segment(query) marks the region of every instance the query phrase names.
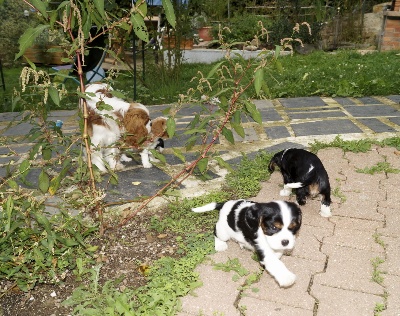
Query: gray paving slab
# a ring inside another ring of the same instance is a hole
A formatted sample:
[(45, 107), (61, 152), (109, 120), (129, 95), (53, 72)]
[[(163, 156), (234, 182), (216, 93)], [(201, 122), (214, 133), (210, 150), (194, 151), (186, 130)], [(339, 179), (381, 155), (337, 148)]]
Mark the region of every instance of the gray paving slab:
[(367, 119), (360, 119), (359, 122), (360, 122), (368, 127), (377, 133), (391, 132), (395, 132), (398, 131), (394, 128), (384, 123), (378, 119), (374, 118), (369, 118)]
[(294, 131), (296, 136), (322, 135), (338, 134), (339, 135), (351, 133), (362, 133), (362, 130), (349, 120), (323, 120), (319, 121), (315, 121), (300, 123), (294, 123), (290, 125)]
[(300, 111), (296, 112), (292, 111), (288, 112), (288, 114), (289, 118), (293, 120), (296, 119), (308, 119), (317, 118), (338, 117), (346, 117), (347, 115), (341, 111), (337, 110), (333, 111), (329, 109), (329, 110), (309, 111)]
[(386, 116), (391, 117), (395, 116), (396, 117), (400, 116), (400, 115), (399, 111), (392, 107), (387, 105), (355, 105), (353, 106), (346, 106), (344, 107), (352, 116), (357, 117), (381, 117)]
[(266, 133), (269, 138), (274, 139), (285, 138), (290, 137), (290, 134), (287, 129), (286, 126), (272, 126), (270, 127), (266, 127), (265, 130)]
[(285, 107), (290, 108), (314, 107), (323, 107), (328, 105), (319, 97), (299, 97), (297, 98), (279, 99), (280, 103)]
[(334, 98), (333, 99), (333, 100), (341, 105), (351, 105), (355, 104), (355, 102), (349, 98), (340, 97), (336, 97)]

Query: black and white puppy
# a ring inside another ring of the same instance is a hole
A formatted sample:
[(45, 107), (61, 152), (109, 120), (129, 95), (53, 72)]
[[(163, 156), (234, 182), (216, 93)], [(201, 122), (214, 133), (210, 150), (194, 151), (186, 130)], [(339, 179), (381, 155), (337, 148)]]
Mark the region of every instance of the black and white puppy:
[(268, 168), (270, 172), (274, 171), (276, 166), (279, 168), (283, 177), (284, 187), (280, 192), (280, 196), (290, 196), (292, 189), (295, 189), (296, 199), (299, 205), (304, 205), (308, 196), (314, 197), (321, 193), (322, 198), (321, 203), (320, 215), (324, 217), (328, 217), (332, 216), (330, 208), (331, 200), (331, 189), (328, 175), (320, 159), (314, 154), (303, 149), (290, 148), (279, 152), (274, 155), (269, 164)]
[(300, 208), (293, 202), (277, 201), (266, 203), (260, 203), (244, 200), (232, 200), (221, 203), (214, 202), (203, 206), (191, 209), (195, 212), (205, 212), (215, 210), (220, 210), (218, 223), (217, 221), (214, 232), (215, 238), (215, 251), (223, 251), (228, 248), (227, 241), (231, 239), (239, 243), (240, 247), (256, 251), (259, 257), (260, 263), (276, 280), (281, 287), (289, 287), (295, 282), (296, 276), (288, 270), (280, 258), (285, 251), (293, 249), (295, 242), (295, 235), (300, 228), (302, 216)]

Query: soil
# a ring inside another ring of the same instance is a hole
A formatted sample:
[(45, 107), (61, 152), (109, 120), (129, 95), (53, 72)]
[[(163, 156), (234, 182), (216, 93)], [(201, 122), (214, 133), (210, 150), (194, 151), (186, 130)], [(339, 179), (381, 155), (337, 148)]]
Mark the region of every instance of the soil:
[[(97, 262), (102, 264), (99, 283), (125, 276), (120, 285), (121, 291), (124, 287), (135, 288), (143, 285), (147, 282), (144, 273), (145, 268), (156, 260), (164, 256), (176, 256), (177, 245), (174, 236), (168, 233), (159, 233), (148, 228), (151, 215), (137, 215), (127, 226), (120, 228), (106, 231), (105, 236), (92, 240), (90, 244), (99, 246)], [(79, 284), (71, 272), (62, 283), (57, 285), (43, 284), (36, 285), (34, 289), (27, 293), (18, 290), (10, 281), (0, 280), (0, 316), (64, 316), (71, 313), (71, 309), (60, 304), (70, 296), (72, 292)]]

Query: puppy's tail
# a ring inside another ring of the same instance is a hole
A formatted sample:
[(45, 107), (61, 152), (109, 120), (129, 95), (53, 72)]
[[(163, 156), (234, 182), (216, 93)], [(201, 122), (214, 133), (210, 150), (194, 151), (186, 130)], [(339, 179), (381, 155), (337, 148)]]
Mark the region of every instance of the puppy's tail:
[(224, 203), (220, 203), (212, 202), (213, 203), (206, 204), (206, 205), (194, 208), (192, 208), (192, 211), (198, 213), (211, 211), (216, 210), (221, 210), (222, 206), (223, 208)]
[(285, 184), (285, 187), (289, 188), (294, 189), (300, 188), (304, 186), (304, 184), (300, 182), (295, 182), (297, 183), (289, 183)]

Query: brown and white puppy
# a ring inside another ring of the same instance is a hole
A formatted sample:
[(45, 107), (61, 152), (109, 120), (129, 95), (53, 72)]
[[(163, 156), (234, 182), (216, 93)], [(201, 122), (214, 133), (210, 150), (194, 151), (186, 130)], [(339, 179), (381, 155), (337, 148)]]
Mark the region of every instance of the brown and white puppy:
[(163, 145), (163, 138), (167, 138), (166, 129), (166, 118), (162, 117), (158, 118), (153, 121), (150, 119), (149, 110), (143, 105), (139, 103), (130, 103), (112, 95), (113, 88), (104, 83), (88, 84), (85, 89), (87, 97), (88, 119), (88, 134), (91, 140), (91, 147), (90, 145), (92, 163), (102, 172), (107, 172), (107, 164), (110, 169), (116, 170), (120, 170), (124, 167), (121, 161), (130, 161), (131, 159), (124, 155), (120, 158), (120, 151), (118, 143), (123, 143), (130, 148), (141, 150), (141, 157), (144, 168), (152, 168), (151, 160), (152, 160), (150, 149), (157, 149), (157, 146)]

